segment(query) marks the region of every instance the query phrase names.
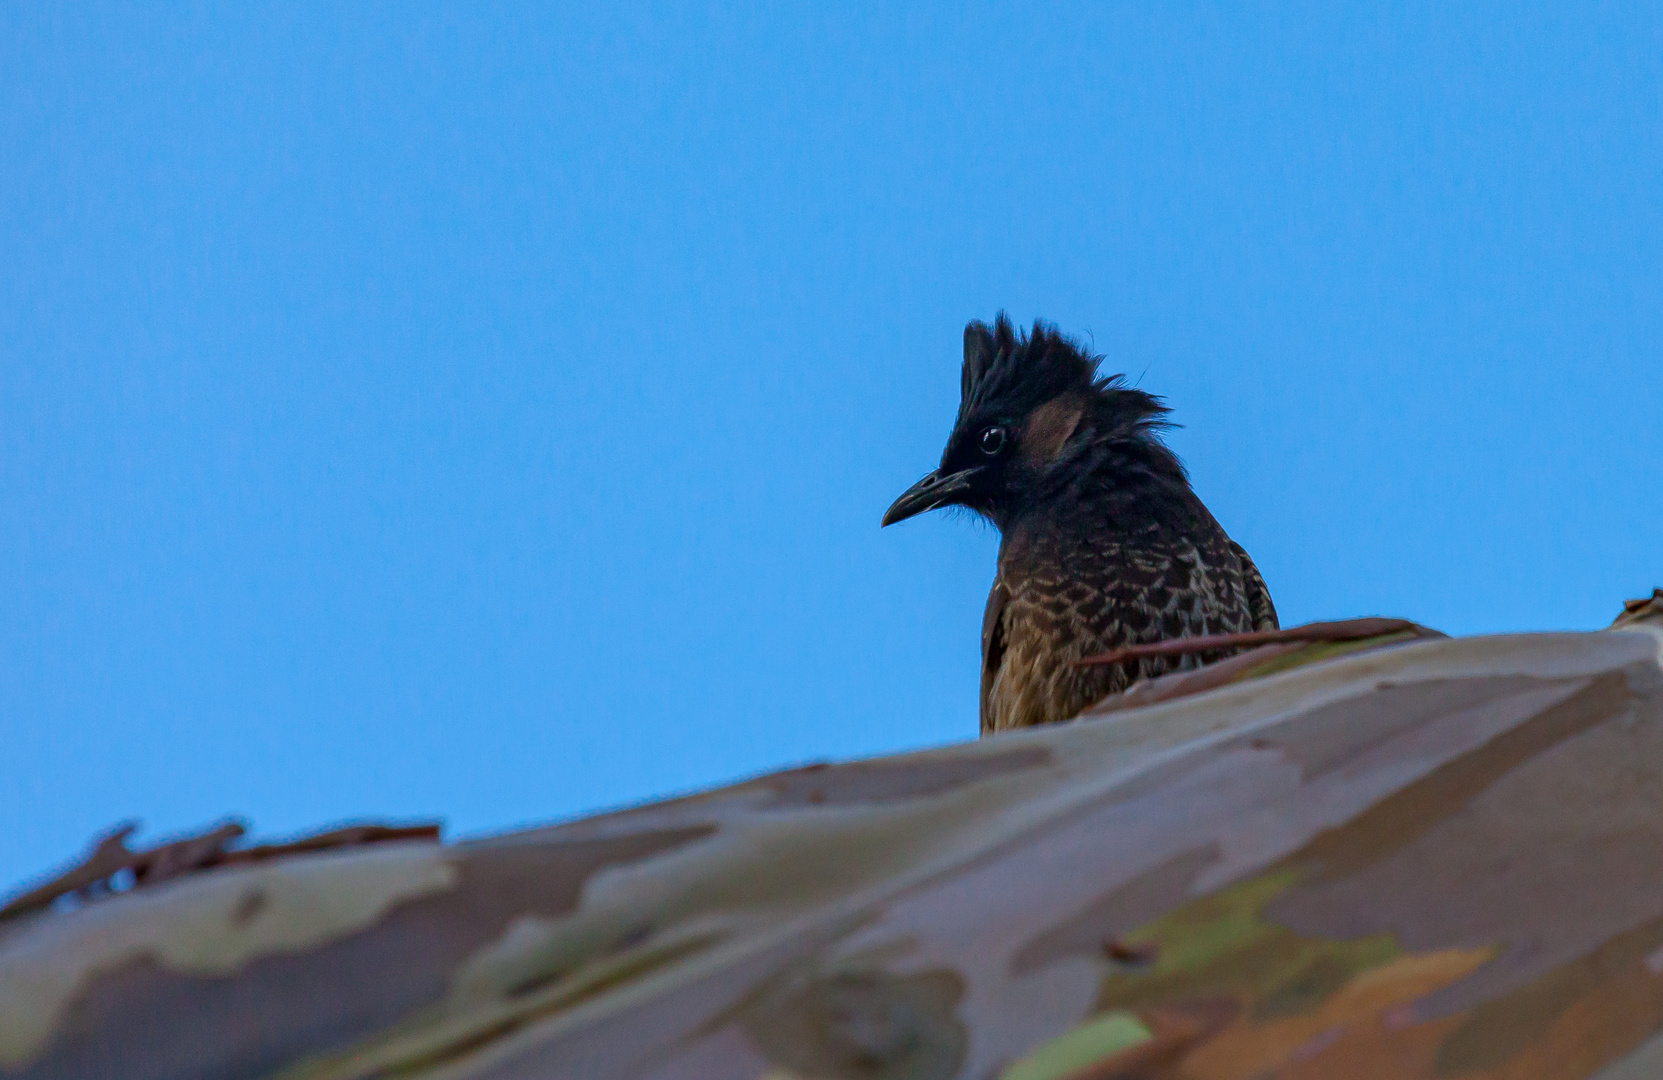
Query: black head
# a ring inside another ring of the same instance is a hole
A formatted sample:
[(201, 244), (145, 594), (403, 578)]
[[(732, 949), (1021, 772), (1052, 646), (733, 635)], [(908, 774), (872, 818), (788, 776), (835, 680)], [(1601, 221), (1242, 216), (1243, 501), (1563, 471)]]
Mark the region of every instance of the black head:
[(1016, 330), (1002, 312), (992, 328), (977, 320), (965, 329), (960, 409), (939, 468), (908, 489), (884, 514), (885, 526), (938, 507), (956, 505), (978, 512), (1004, 528), (1012, 519), (1066, 495), (1088, 480), (1112, 482), (1117, 464), (1143, 475), (1162, 472), (1183, 483), (1183, 468), (1158, 437), (1168, 411), (1156, 396), (1124, 386), (1122, 376), (1099, 377), (1100, 360), (1041, 320), (1027, 334)]

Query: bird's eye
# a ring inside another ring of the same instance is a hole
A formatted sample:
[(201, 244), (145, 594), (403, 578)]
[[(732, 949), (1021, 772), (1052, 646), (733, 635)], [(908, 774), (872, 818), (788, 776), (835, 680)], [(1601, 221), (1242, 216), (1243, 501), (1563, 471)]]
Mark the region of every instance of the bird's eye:
[(1006, 431), (1001, 427), (996, 426), (983, 429), (978, 438), (978, 445), (983, 453), (990, 456), (995, 456), (1003, 449), (1006, 441)]

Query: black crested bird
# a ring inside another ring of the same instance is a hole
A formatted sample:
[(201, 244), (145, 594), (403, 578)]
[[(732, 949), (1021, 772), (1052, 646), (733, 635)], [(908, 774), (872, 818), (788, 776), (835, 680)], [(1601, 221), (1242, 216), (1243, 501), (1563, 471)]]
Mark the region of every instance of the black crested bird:
[(1184, 467), (1160, 437), (1168, 410), (1154, 395), (1124, 385), (1123, 376), (1098, 377), (1099, 360), (1042, 321), (1029, 334), (1018, 333), (1002, 312), (992, 328), (973, 320), (965, 328), (960, 410), (939, 467), (904, 492), (883, 516), (885, 526), (942, 506), (963, 506), (992, 520), (1002, 534), (996, 577), (986, 608), (982, 636), (981, 733), (1064, 720), (1137, 679), (1221, 656), (1151, 657), (1112, 666), (1082, 667), (1074, 661), (1125, 646), (1175, 638), (1278, 628), (1277, 616), (1265, 583), (1245, 549), (1231, 540), (1191, 488)]

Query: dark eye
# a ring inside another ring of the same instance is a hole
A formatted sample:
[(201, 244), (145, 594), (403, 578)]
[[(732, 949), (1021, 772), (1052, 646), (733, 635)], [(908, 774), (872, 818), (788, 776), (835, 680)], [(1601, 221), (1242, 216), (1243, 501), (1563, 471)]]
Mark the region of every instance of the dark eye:
[(978, 445), (982, 452), (989, 456), (994, 456), (1000, 453), (1006, 443), (1006, 431), (1001, 427), (996, 426), (983, 429), (978, 438)]

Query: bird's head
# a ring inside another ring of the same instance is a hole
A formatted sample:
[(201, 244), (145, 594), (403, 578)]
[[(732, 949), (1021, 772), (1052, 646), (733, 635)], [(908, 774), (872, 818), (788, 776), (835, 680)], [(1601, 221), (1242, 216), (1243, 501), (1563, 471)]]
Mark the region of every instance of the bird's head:
[(1173, 473), (1182, 482), (1182, 467), (1158, 437), (1168, 410), (1156, 396), (1124, 386), (1122, 376), (1099, 377), (1100, 359), (1040, 320), (1030, 333), (1021, 333), (1002, 312), (991, 327), (974, 320), (965, 329), (960, 409), (938, 468), (920, 479), (889, 507), (881, 523), (886, 526), (943, 506), (961, 506), (986, 516), (1002, 529), (1023, 514), (1079, 491), (1081, 484), (1112, 482), (1117, 464), (1139, 473)]

